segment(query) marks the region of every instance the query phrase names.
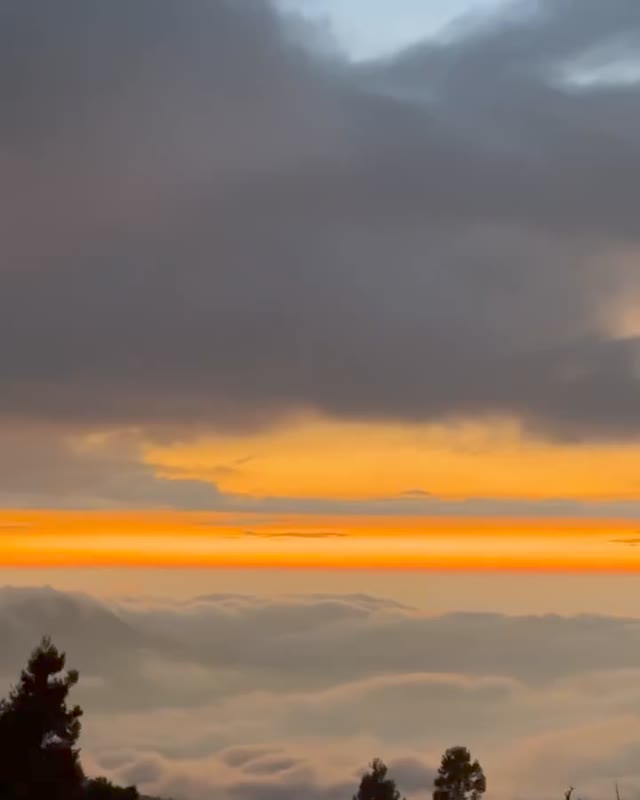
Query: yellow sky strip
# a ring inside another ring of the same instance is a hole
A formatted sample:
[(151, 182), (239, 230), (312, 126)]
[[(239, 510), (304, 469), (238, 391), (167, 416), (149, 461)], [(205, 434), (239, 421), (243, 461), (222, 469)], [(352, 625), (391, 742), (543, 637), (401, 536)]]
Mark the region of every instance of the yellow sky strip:
[(630, 520), (545, 520), (384, 518), (271, 516), (249, 514), (146, 512), (135, 513), (16, 511), (0, 511), (0, 566), (58, 566), (271, 567), (459, 569), (466, 570), (503, 569), (640, 572), (640, 534), (637, 523)]
[(482, 497), (543, 500), (560, 497), (582, 500), (636, 500), (640, 495), (638, 444), (610, 444), (552, 443), (525, 435), (516, 423), (503, 420), (442, 426), (433, 425), (377, 423), (345, 423), (308, 417), (282, 428), (244, 436), (210, 436), (194, 442), (161, 447), (148, 445), (144, 458), (163, 478), (209, 480), (225, 493), (260, 496), (348, 499), (368, 499), (400, 495), (416, 488), (443, 499)]

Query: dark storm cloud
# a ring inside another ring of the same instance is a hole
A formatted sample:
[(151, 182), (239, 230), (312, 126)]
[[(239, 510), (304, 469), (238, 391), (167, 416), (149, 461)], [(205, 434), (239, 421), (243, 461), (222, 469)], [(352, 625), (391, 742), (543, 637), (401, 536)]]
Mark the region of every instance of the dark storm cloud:
[(290, 411), (312, 409), (342, 417), (424, 420), (491, 414), (515, 415), (533, 429), (560, 436), (622, 436), (640, 432), (639, 341), (612, 337), (609, 324), (623, 304), (640, 297), (637, 209), (640, 204), (639, 90), (636, 85), (572, 87), (559, 80), (571, 63), (610, 63), (630, 58), (640, 35), (640, 6), (629, 0), (530, 3), (440, 42), (428, 42), (386, 61), (355, 67), (304, 46), (303, 27), (283, 21), (263, 2), (87, 0), (0, 0), (0, 163), (4, 214), (0, 223), (0, 413), (78, 424), (117, 423), (246, 427), (270, 423)]

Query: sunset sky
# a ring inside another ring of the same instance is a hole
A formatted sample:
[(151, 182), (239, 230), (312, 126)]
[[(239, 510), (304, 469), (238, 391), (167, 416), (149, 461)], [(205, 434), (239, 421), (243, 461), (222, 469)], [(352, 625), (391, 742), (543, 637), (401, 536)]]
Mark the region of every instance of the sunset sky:
[(444, 747), (467, 744), (488, 771), (488, 800), (551, 800), (576, 785), (576, 799), (599, 799), (640, 800), (640, 61), (640, 0), (0, 0), (0, 698), (42, 633), (50, 633), (81, 673), (76, 697), (84, 709), (81, 757), (87, 773), (138, 785), (143, 795), (191, 800), (348, 800), (370, 758), (384, 757), (407, 800), (428, 800)]
[(0, 558), (5, 566), (54, 564), (491, 567), (636, 570), (633, 539), (640, 526), (640, 283), (636, 215), (640, 191), (636, 107), (638, 9), (636, 3), (564, 2), (519, 3), (495, 0), (366, 1), (337, 0), (113, 2), (107, 14), (97, 3), (60, 0), (43, 12), (40, 0), (3, 0), (0, 38), (5, 111), (0, 135), (3, 203), (0, 274)]

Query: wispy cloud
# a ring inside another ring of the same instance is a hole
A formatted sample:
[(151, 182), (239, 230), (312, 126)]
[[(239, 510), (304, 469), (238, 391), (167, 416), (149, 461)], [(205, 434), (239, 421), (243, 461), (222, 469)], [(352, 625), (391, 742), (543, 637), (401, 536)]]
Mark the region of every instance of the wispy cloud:
[(618, 544), (622, 544), (631, 546), (640, 545), (640, 537), (627, 537), (625, 538), (611, 539), (610, 542)]
[(341, 538), (348, 537), (349, 533), (345, 532), (332, 531), (322, 532), (315, 531), (305, 532), (288, 531), (282, 532), (260, 531), (251, 531), (245, 530), (240, 532), (240, 535), (250, 537), (284, 539), (292, 538), (313, 539)]

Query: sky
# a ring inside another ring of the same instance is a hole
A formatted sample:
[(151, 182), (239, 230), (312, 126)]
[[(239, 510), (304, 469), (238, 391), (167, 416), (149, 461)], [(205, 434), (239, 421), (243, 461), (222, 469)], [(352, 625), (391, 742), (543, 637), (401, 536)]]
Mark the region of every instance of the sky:
[[(635, 3), (568, 0), (364, 3), (359, 0), (280, 0), (111, 3), (107, 14), (97, 1), (61, 0), (53, 10), (38, 0), (3, 0), (0, 42), (6, 113), (0, 132), (3, 208), (0, 269), (0, 503), (4, 565), (160, 563), (179, 556), (180, 565), (245, 566), (415, 564), (422, 567), (468, 566), (635, 570), (633, 540), (640, 509), (640, 272), (637, 268), (635, 56), (640, 17)], [(87, 512), (71, 538), (61, 535), (74, 512)]]
[(85, 721), (82, 758), (91, 769), (175, 800), (345, 799), (371, 757), (385, 756), (409, 800), (427, 799), (441, 750), (462, 741), (485, 763), (495, 800), (545, 800), (576, 784), (581, 800), (602, 800), (619, 779), (624, 800), (640, 798), (637, 763), (640, 553), (640, 137), (640, 4), (633, 0), (280, 0), (0, 0), (0, 627), (0, 682), (7, 687), (39, 634), (50, 631), (80, 668)]
[(351, 61), (362, 61), (389, 56), (411, 45), (419, 43), (426, 38), (440, 37), (446, 33), (448, 27), (500, 10), (508, 5), (510, 0), (401, 0), (395, 3), (381, 2), (369, 2), (365, 0), (278, 0), (278, 8), (286, 12), (299, 14), (318, 25), (332, 39), (334, 48)]

